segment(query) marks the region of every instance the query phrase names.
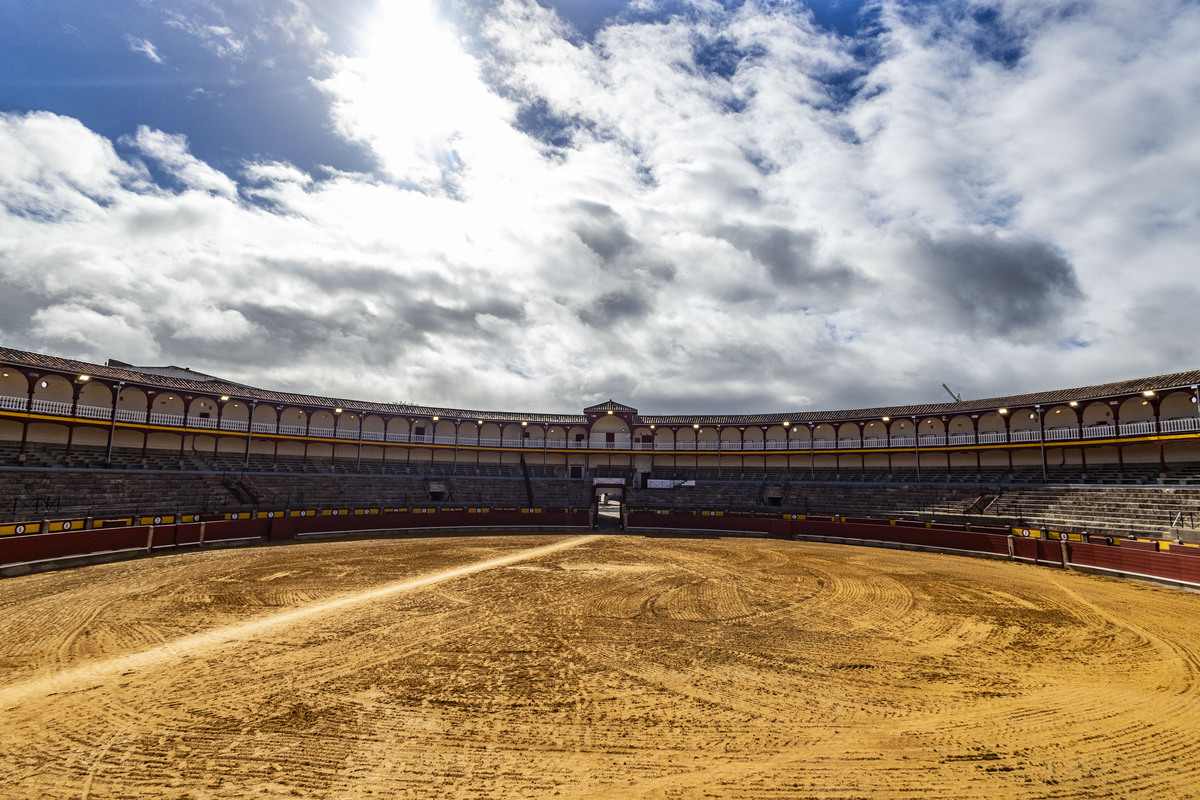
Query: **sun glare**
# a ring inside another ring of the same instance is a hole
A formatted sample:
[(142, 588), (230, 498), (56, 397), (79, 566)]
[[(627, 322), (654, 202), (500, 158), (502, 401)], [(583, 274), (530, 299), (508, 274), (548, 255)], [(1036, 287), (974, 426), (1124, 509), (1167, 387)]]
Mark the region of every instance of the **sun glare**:
[(472, 123), (473, 109), (478, 108), (480, 92), (486, 92), (479, 79), (475, 62), (463, 51), (452, 29), (438, 20), (432, 4), (426, 0), (406, 0), (402, 2), (379, 2), (375, 14), (363, 25), (363, 56), (348, 62), (328, 84), (337, 95), (339, 121), (350, 135), (369, 142), (393, 176), (421, 183), (438, 182), (454, 162), (454, 142)]

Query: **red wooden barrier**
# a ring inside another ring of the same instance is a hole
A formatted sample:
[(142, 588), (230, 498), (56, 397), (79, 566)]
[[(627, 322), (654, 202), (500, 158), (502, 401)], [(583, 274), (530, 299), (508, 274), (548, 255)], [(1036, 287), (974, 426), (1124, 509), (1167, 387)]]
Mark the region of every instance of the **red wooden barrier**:
[(111, 552), (146, 550), (150, 533), (149, 528), (145, 526), (87, 530), (5, 537), (0, 540), (0, 565), (8, 565), (52, 560)]
[[(1008, 556), (1010, 543), (1015, 558), (1041, 564), (1061, 565), (1064, 545), (1071, 564), (1096, 570), (1182, 582), (1200, 586), (1200, 547), (1168, 546), (1152, 540), (1141, 541), (1088, 536), (1089, 542), (1010, 536), (1002, 529), (957, 529), (952, 526), (911, 521), (886, 522), (863, 519), (791, 519), (793, 515), (773, 516), (634, 510), (628, 513), (628, 527), (768, 534), (777, 537), (804, 535)], [(145, 552), (215, 542), (242, 540), (286, 541), (302, 534), (454, 528), (484, 528), (587, 527), (590, 518), (587, 510), (545, 509), (538, 513), (513, 509), (494, 511), (425, 508), (380, 513), (355, 513), (250, 519), (211, 518), (207, 521), (4, 536), (0, 538), (0, 567), (117, 552)]]

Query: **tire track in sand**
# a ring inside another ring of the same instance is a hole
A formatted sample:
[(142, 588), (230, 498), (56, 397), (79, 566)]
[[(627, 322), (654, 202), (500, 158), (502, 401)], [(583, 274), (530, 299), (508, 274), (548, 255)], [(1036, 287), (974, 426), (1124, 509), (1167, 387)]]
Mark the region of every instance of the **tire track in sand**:
[(16, 707), (24, 700), (33, 696), (66, 693), (93, 688), (125, 673), (147, 668), (169, 660), (200, 656), (224, 645), (253, 638), (269, 630), (294, 624), (300, 621), (353, 605), (428, 586), (583, 545), (599, 539), (600, 535), (585, 535), (489, 560), (397, 582), (270, 616), (263, 617), (190, 636), (142, 651), (82, 665), (46, 676), (29, 679), (0, 689), (0, 712)]

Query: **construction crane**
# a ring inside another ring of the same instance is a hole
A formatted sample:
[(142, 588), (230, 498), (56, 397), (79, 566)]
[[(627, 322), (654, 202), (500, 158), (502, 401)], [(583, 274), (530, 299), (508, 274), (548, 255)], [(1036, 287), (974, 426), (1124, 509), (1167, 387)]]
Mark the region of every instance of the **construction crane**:
[(961, 396), (952, 391), (947, 385), (947, 384), (943, 382), (941, 387), (957, 402), (962, 402)]

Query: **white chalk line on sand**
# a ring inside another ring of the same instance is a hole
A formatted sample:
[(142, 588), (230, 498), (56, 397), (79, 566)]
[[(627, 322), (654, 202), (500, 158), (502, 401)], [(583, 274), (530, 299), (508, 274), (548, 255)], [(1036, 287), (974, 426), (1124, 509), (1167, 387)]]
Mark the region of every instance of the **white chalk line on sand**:
[(30, 697), (75, 691), (100, 685), (112, 677), (147, 668), (174, 659), (200, 655), (219, 646), (249, 639), (268, 631), (352, 605), (372, 601), (483, 571), (539, 557), (585, 544), (600, 538), (597, 534), (577, 537), (493, 559), (401, 581), (288, 611), (192, 635), (139, 652), (80, 665), (49, 675), (34, 678), (0, 689), (0, 710), (11, 709)]

